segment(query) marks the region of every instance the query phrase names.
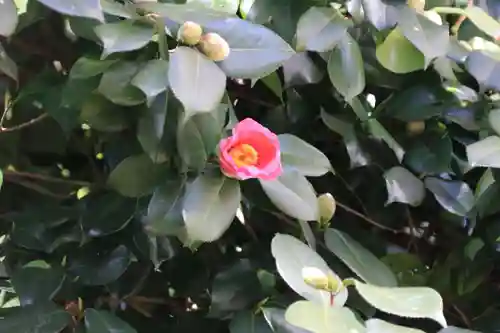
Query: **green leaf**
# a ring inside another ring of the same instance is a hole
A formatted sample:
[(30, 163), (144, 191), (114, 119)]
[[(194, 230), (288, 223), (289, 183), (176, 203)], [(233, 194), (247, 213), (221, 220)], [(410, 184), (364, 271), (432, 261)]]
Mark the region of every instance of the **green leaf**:
[(102, 42), (104, 49), (101, 57), (104, 58), (113, 53), (131, 51), (139, 49), (147, 45), (152, 39), (154, 32), (152, 27), (136, 21), (126, 20), (113, 23), (103, 24), (96, 27), (95, 32)]
[(71, 262), (69, 269), (72, 273), (78, 276), (79, 282), (85, 285), (96, 286), (105, 285), (115, 281), (126, 271), (131, 261), (131, 253), (124, 245), (120, 245), (112, 251), (104, 255), (101, 253), (90, 253), (79, 258)]
[(240, 0), (187, 0), (186, 3), (189, 4), (196, 4), (203, 5), (207, 8), (211, 8), (211, 9), (235, 15), (238, 9), (239, 1)]
[(136, 62), (128, 61), (123, 61), (114, 65), (105, 72), (102, 77), (98, 88), (98, 92), (115, 104), (127, 106), (134, 106), (143, 103), (144, 99), (144, 94), (137, 88), (130, 83), (141, 69), (141, 64)]
[(228, 77), (253, 79), (263, 77), (273, 72), (287, 60), (293, 56), (294, 52), (290, 45), (279, 36), (272, 31), (262, 26), (236, 18), (228, 18), (224, 20), (217, 20), (204, 25), (206, 32), (215, 32), (222, 36), (228, 43), (230, 47), (230, 54), (226, 59), (218, 63), (221, 68)]
[(92, 309), (90, 308), (85, 310), (84, 317), (85, 315), (85, 327), (88, 333), (136, 333), (137, 331), (124, 321), (107, 311)]
[(404, 149), (396, 140), (383, 126), (377, 119), (371, 118), (367, 120), (368, 128), (370, 132), (376, 139), (381, 140), (387, 144), (390, 149), (392, 149), (398, 160), (401, 162), (405, 156), (406, 153)]
[(469, 186), (464, 182), (460, 181), (453, 181), (430, 177), (426, 177), (424, 181), (426, 188), (430, 190), (434, 195), (439, 204), (444, 208), (451, 213), (461, 216), (466, 216), (474, 207), (474, 202), (475, 202), (473, 193)]
[(282, 333), (310, 333), (310, 331), (291, 325), (285, 318), (285, 310), (276, 308), (270, 308), (266, 307), (262, 309), (265, 318), (269, 325), (273, 330), (273, 332)]
[(488, 120), (491, 127), (496, 133), (500, 135), (500, 109), (492, 109), (488, 114)]
[(13, 80), (18, 81), (18, 69), (16, 63), (8, 56), (3, 47), (1, 43), (0, 44), (0, 73), (3, 73), (12, 78)]
[(397, 166), (388, 170), (383, 174), (386, 182), (388, 197), (386, 204), (397, 202), (405, 203), (415, 207), (420, 205), (425, 197), (425, 187), (422, 181), (406, 169), (402, 167)]
[(275, 180), (259, 180), (264, 191), (276, 207), (289, 216), (302, 220), (307, 221), (317, 220), (318, 214), (318, 210), (316, 194), (313, 187), (306, 178), (295, 170), (286, 170)]
[(359, 243), (353, 239), (347, 234), (336, 229), (331, 228), (326, 230), (324, 237), (326, 246), (350, 268), (355, 273), (368, 283), (380, 286), (386, 286), (388, 287), (397, 286), (397, 281), (395, 276), (391, 270), (381, 261)]
[(279, 99), (283, 104), (283, 89), (280, 78), (277, 72), (272, 72), (272, 73), (260, 79)]
[(278, 136), (280, 144), (281, 157), (284, 168), (288, 168), (297, 170), (300, 173), (305, 176), (321, 176), (330, 171), (332, 171), (332, 167), (327, 157), (319, 150), (310, 144), (295, 136), (290, 134), (282, 134)]
[(220, 111), (226, 112), (224, 108), (218, 107), (214, 112), (197, 114), (193, 116), (184, 122), (179, 122), (177, 136), (177, 146), (179, 154), (187, 167), (197, 170), (200, 170), (204, 168), (209, 155), (213, 154), (222, 134), (222, 124), (219, 118)]
[(324, 76), (325, 73), (317, 66), (306, 52), (302, 52), (294, 55), (283, 64), (284, 85), (286, 88), (301, 85), (312, 84), (320, 82)]
[(180, 179), (168, 180), (166, 184), (156, 189), (149, 203), (146, 217), (145, 218), (145, 228), (150, 234), (157, 235), (177, 235), (184, 227), (184, 223), (182, 213), (183, 199), (185, 188), (184, 182)]
[(358, 44), (348, 33), (341, 40), (339, 44), (331, 53), (328, 62), (328, 74), (333, 85), (346, 100), (349, 101), (361, 93), (365, 87), (365, 78), (363, 60)]
[(402, 326), (393, 324), (379, 319), (374, 318), (366, 321), (365, 324), (367, 329), (365, 333), (425, 333), (424, 331), (417, 329)]
[(225, 91), (226, 83), (226, 76), (215, 63), (207, 58), (195, 49), (184, 47), (178, 47), (173, 53), (170, 58), (170, 64), (168, 74), (171, 89), (175, 95), (183, 103), (188, 118), (193, 114), (201, 112), (209, 112), (215, 109), (220, 103)]
[(126, 111), (118, 105), (112, 103), (100, 95), (96, 94), (92, 94), (82, 106), (80, 117), (82, 121), (87, 123), (96, 130), (113, 132), (120, 131), (128, 127), (129, 124)]
[(167, 165), (156, 164), (150, 159), (148, 155), (142, 154), (127, 157), (110, 173), (107, 184), (122, 195), (128, 197), (139, 197), (147, 195), (153, 192), (154, 188), (160, 184), (164, 180), (167, 169)]
[(166, 90), (169, 84), (168, 79), (168, 71), (169, 65), (167, 61), (160, 59), (154, 59), (147, 62), (145, 66), (141, 68), (139, 72), (134, 77), (131, 82), (132, 85), (140, 89), (146, 95), (149, 102), (151, 103), (155, 97)]
[(118, 62), (118, 60), (99, 60), (86, 57), (81, 57), (76, 61), (72, 67), (69, 75), (71, 79), (83, 79), (88, 78), (99, 75), (105, 72), (109, 67)]
[(241, 311), (234, 316), (229, 325), (229, 333), (273, 333), (273, 331), (268, 324), (262, 314), (256, 315), (251, 311)]
[(470, 330), (456, 327), (450, 326), (447, 327), (439, 331), (438, 333), (480, 333), (482, 332)]
[(437, 174), (449, 171), (452, 158), (452, 143), (450, 137), (444, 133), (427, 133), (424, 135), (420, 136), (418, 140), (413, 141), (413, 145), (408, 150), (404, 158), (404, 164), (408, 165), (411, 169), (417, 173)]
[(18, 20), (17, 9), (15, 4), (13, 0), (4, 0), (0, 2), (0, 35), (7, 37), (11, 35), (15, 32), (17, 26)]
[(397, 7), (387, 4), (387, 2), (383, 0), (362, 0), (362, 8), (366, 16), (371, 23), (379, 30), (383, 30), (394, 26), (397, 22), (398, 17), (399, 13), (398, 12)]
[(466, 149), (468, 161), (471, 167), (487, 167), (500, 168), (500, 137), (496, 136), (489, 136), (489, 137), (474, 143), (466, 146)]
[(136, 4), (136, 6), (149, 12), (153, 12), (162, 17), (167, 18), (177, 23), (182, 24), (187, 21), (192, 21), (203, 25), (204, 23), (219, 19), (222, 19), (236, 16), (228, 14), (228, 12), (211, 8), (207, 8), (206, 5), (199, 3), (198, 0), (194, 0), (193, 2), (185, 4), (171, 3), (159, 3), (151, 1), (143, 1), (140, 3)]
[(387, 36), (383, 43), (379, 44), (376, 48), (376, 57), (379, 63), (385, 68), (392, 72), (399, 74), (404, 74), (420, 70), (425, 68), (425, 57), (413, 44), (408, 41), (399, 28), (394, 28)]
[(104, 18), (99, 0), (88, 0), (84, 1), (78, 0), (37, 0), (41, 3), (55, 11), (67, 15), (71, 16), (84, 17), (98, 20), (103, 22)]
[(54, 303), (50, 302), (15, 308), (8, 315), (0, 321), (0, 332), (25, 333), (35, 332), (40, 333), (49, 333), (60, 332), (68, 325), (72, 322), (71, 315), (62, 308), (57, 307)]
[(355, 314), (349, 309), (345, 307), (331, 307), (327, 308), (315, 303), (307, 301), (297, 301), (287, 308), (285, 316), (286, 320), (293, 325), (303, 328), (315, 333), (349, 332), (352, 333), (362, 333), (366, 331), (364, 325), (357, 319)]
[(202, 174), (197, 177), (195, 181), (187, 186), (186, 192), (183, 204), (182, 213), (190, 240), (196, 240), (206, 242), (211, 242), (217, 240), (229, 227), (235, 216), (241, 200), (240, 186), (238, 181), (222, 176), (211, 176), (206, 174)]
[(421, 51), (425, 58), (427, 64), (433, 59), (438, 57), (445, 56), (448, 52), (450, 46), (449, 27), (446, 25), (440, 25), (432, 21), (425, 16), (416, 12), (415, 10), (407, 6), (402, 6), (399, 8), (398, 23), (398, 27), (402, 33), (415, 47)]
[(81, 226), (86, 233), (91, 237), (102, 237), (119, 231), (126, 227), (132, 220), (134, 216), (136, 208), (136, 200), (124, 197), (119, 195), (115, 192), (109, 192), (101, 194), (88, 196), (83, 199), (85, 205), (81, 221)]
[(338, 42), (345, 36), (349, 27), (352, 26), (352, 21), (345, 18), (337, 9), (329, 7), (311, 7), (308, 11), (303, 14), (298, 22), (297, 31), (297, 50), (306, 50), (320, 52), (324, 52), (333, 49)]
[(410, 318), (428, 318), (436, 321), (444, 327), (447, 326), (443, 313), (443, 301), (438, 292), (431, 288), (425, 287), (381, 287), (363, 283), (359, 281), (355, 280), (355, 287), (361, 296), (370, 304), (381, 311), (394, 315)]
[[(305, 283), (303, 277), (303, 268), (313, 268), (318, 269), (326, 275), (335, 278), (341, 286), (341, 279), (332, 271), (324, 260), (311, 248), (296, 238), (292, 236), (284, 234), (276, 234), (271, 243), (271, 250), (272, 254), (275, 259), (278, 272), (285, 282), (298, 294), (306, 299), (319, 305), (330, 306), (330, 293), (326, 291), (317, 289)], [(345, 303), (348, 296), (348, 292), (346, 288), (342, 288), (335, 296), (333, 305), (337, 307), (342, 307)]]
[(489, 15), (484, 10), (477, 6), (468, 6), (464, 11), (464, 15), (466, 15), (468, 19), (474, 23), (478, 28), (491, 37), (496, 38), (500, 35), (500, 23), (494, 18)]
[(52, 267), (44, 261), (33, 261), (17, 269), (12, 275), (11, 282), (19, 298), (20, 304), (23, 306), (46, 302), (52, 299), (60, 289), (65, 278), (64, 271), (58, 267)]

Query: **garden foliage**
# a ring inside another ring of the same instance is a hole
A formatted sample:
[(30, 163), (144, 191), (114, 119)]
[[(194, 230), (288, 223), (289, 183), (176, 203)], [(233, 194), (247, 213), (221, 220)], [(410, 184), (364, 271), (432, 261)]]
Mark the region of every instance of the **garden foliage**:
[(500, 111), (500, 5), (497, 1), (409, 0), (353, 0), (334, 2), (319, 0), (0, 0), (0, 155), (2, 187), (0, 197), (0, 333), (115, 332), (345, 333), (492, 332), (500, 331), (498, 244), (500, 237)]

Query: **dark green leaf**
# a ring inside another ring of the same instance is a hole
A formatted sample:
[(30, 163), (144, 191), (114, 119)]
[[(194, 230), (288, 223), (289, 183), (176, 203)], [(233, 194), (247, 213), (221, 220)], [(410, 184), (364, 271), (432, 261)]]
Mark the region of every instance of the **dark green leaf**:
[(108, 311), (97, 310), (93, 309), (86, 309), (84, 314), (85, 316), (85, 326), (88, 333), (136, 333), (137, 331), (128, 324)]
[(101, 131), (109, 131), (111, 132), (120, 131), (128, 127), (129, 124), (126, 111), (119, 106), (112, 103), (103, 97), (97, 94), (92, 94), (82, 107), (80, 118), (82, 121), (87, 122), (91, 127)]
[(84, 1), (78, 0), (37, 0), (40, 2), (50, 8), (65, 15), (84, 17), (96, 19), (103, 22), (103, 15), (101, 7), (99, 0), (88, 0)]
[(388, 1), (380, 0), (362, 0), (362, 7), (365, 14), (369, 21), (379, 30), (383, 30), (394, 26), (397, 22), (398, 15), (398, 11), (396, 7), (391, 5)]
[(487, 167), (500, 168), (500, 137), (496, 136), (489, 136), (489, 137), (469, 145), (466, 148), (468, 161), (471, 167)]
[(251, 311), (241, 311), (236, 314), (231, 321), (229, 325), (229, 329), (230, 333), (273, 333), (273, 331), (268, 324), (262, 314), (256, 315)]
[(450, 138), (446, 135), (438, 133), (432, 133), (421, 137), (418, 141), (414, 141), (412, 146), (406, 153), (404, 162), (413, 170), (418, 173), (438, 174), (442, 172), (446, 172), (450, 170), (452, 146)]
[(295, 170), (287, 170), (275, 180), (259, 180), (264, 191), (276, 207), (289, 216), (306, 221), (310, 221), (317, 220), (318, 216), (318, 210), (316, 194), (314, 189), (307, 179)]
[(52, 299), (60, 289), (65, 277), (63, 270), (58, 267), (53, 267), (45, 262), (43, 261), (33, 261), (14, 271), (14, 272), (11, 278), (11, 282), (18, 296), (22, 306), (31, 305), (38, 303), (43, 303)]
[(71, 69), (69, 76), (73, 79), (82, 79), (87, 78), (98, 75), (103, 73), (111, 66), (117, 62), (117, 60), (100, 60), (84, 57), (80, 57), (75, 63)]
[(157, 95), (163, 92), (167, 89), (168, 85), (168, 62), (164, 60), (158, 59), (148, 61), (145, 66), (138, 72), (136, 76), (132, 79), (131, 84), (143, 91), (143, 93), (148, 97), (148, 101), (152, 101)]
[(109, 186), (124, 196), (129, 197), (140, 197), (152, 193), (155, 187), (159, 185), (164, 180), (168, 170), (166, 165), (156, 164), (150, 159), (147, 154), (131, 156), (123, 160), (110, 174), (107, 182)]
[(14, 309), (7, 317), (0, 320), (0, 332), (30, 333), (34, 332), (41, 333), (50, 333), (59, 332), (71, 323), (71, 315), (62, 308), (57, 307), (54, 303), (48, 302)]
[(98, 89), (99, 93), (100, 93), (112, 102), (120, 105), (131, 106), (143, 103), (144, 99), (144, 94), (130, 83), (142, 68), (141, 64), (136, 62), (123, 61), (114, 65), (105, 72), (102, 77)]
[(18, 80), (18, 69), (16, 63), (8, 56), (3, 47), (1, 43), (0, 44), (0, 72), (5, 74), (10, 77), (16, 81)]
[(383, 43), (379, 44), (376, 49), (376, 57), (379, 63), (385, 68), (392, 72), (399, 74), (404, 74), (420, 70), (425, 68), (425, 57), (401, 32), (399, 28), (394, 28), (387, 36)]
[(425, 188), (423, 182), (406, 169), (402, 167), (397, 166), (390, 169), (383, 174), (386, 182), (388, 195), (388, 199), (386, 203), (389, 204), (393, 202), (399, 202), (408, 204), (414, 206), (419, 206), (422, 202), (425, 196)]
[(301, 85), (312, 84), (320, 82), (324, 76), (324, 72), (320, 70), (316, 64), (312, 60), (306, 52), (302, 52), (294, 55), (283, 64), (284, 84), (285, 88)]
[(182, 213), (186, 227), (188, 236), (190, 240), (209, 242), (217, 240), (229, 227), (235, 216), (241, 200), (240, 186), (238, 181), (222, 176), (212, 176), (205, 174), (200, 174), (193, 183), (188, 185), (183, 203)]
[(357, 42), (348, 34), (345, 34), (342, 38), (339, 44), (332, 52), (328, 60), (328, 74), (333, 85), (345, 99), (349, 101), (361, 93), (365, 87), (365, 77), (362, 56)]
[(499, 78), (500, 72), (500, 61), (496, 59), (489, 56), (482, 51), (472, 51), (468, 56), (465, 64), (468, 71), (480, 84), (486, 88), (496, 89), (500, 89), (500, 82)]
[(69, 270), (79, 278), (81, 284), (94, 286), (105, 285), (115, 281), (123, 274), (130, 264), (131, 258), (131, 253), (124, 245), (120, 245), (111, 252), (103, 256), (98, 254), (87, 255), (80, 258), (78, 258), (70, 263)]
[(130, 51), (142, 48), (147, 45), (153, 36), (154, 32), (153, 28), (147, 25), (129, 20), (125, 20), (114, 23), (103, 24), (95, 28), (96, 33), (102, 42), (104, 47), (102, 58), (104, 58), (113, 53)]

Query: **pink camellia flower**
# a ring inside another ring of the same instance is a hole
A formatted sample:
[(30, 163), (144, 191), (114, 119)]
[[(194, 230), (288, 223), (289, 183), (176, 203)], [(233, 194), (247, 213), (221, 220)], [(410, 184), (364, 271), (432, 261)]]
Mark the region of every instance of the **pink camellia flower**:
[(282, 169), (280, 157), (280, 146), (278, 138), (275, 134), (252, 119), (246, 118), (237, 124), (233, 129), (232, 136), (221, 140), (219, 144), (219, 156), (221, 169), (223, 173), (229, 177), (243, 180), (253, 178), (268, 180), (276, 179), (282, 173)]

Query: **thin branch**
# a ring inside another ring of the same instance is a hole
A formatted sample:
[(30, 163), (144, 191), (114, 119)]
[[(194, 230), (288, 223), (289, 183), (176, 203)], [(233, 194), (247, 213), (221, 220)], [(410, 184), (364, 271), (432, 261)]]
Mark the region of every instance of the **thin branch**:
[(460, 317), (463, 322), (466, 326), (468, 328), (472, 327), (471, 321), (469, 319), (465, 314), (456, 304), (452, 304), (452, 307)]
[(93, 184), (90, 182), (59, 178), (38, 174), (25, 172), (6, 170), (4, 170), (3, 173), (6, 178), (12, 177), (17, 178), (25, 178), (32, 179), (49, 182), (64, 184), (79, 186), (89, 186)]
[(341, 208), (350, 213), (381, 229), (394, 233), (396, 234), (401, 232), (381, 224), (377, 222), (365, 215), (357, 211), (342, 203), (337, 200), (336, 202), (337, 206), (341, 207)]
[[(0, 128), (0, 133), (11, 132), (23, 129), (24, 128), (31, 126), (45, 119), (49, 116), (46, 112), (24, 123), (11, 127), (7, 128), (2, 126)], [(9, 111), (5, 111), (3, 115), (1, 121), (0, 119), (0, 123), (3, 123), (4, 115)]]
[(66, 199), (72, 195), (70, 194), (63, 195), (61, 194), (55, 193), (51, 191), (46, 189), (43, 187), (33, 183), (13, 178), (9, 178), (11, 179), (5, 179), (10, 182), (24, 187), (28, 189), (30, 189), (43, 195), (44, 195), (59, 199)]

